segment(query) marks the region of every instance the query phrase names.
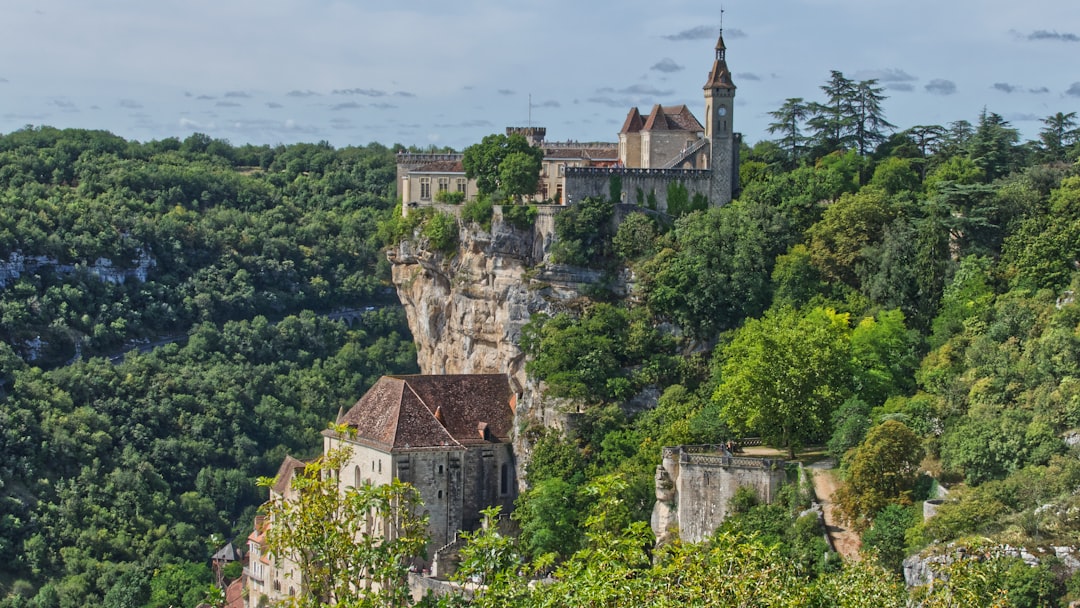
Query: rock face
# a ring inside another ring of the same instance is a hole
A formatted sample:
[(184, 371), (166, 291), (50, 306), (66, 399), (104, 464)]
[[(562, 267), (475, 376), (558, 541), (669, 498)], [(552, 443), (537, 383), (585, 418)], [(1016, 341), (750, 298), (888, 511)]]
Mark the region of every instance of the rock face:
[[(418, 365), (423, 374), (508, 373), (517, 399), (518, 429), (522, 422), (561, 426), (559, 408), (540, 398), (539, 384), (526, 376), (524, 355), (519, 346), (521, 330), (535, 312), (552, 314), (582, 305), (582, 288), (601, 279), (600, 272), (551, 264), (549, 250), (554, 237), (554, 218), (560, 207), (539, 207), (534, 227), (522, 230), (502, 221), (501, 209), (496, 205), (491, 231), (481, 230), (475, 223), (459, 227), (459, 249), (451, 255), (427, 249), (422, 239), (403, 242), (387, 255), (392, 265), (392, 279), (406, 314), (417, 348)], [(527, 457), (526, 446), (519, 445), (519, 453)], [(442, 210), (457, 211), (454, 206)]]

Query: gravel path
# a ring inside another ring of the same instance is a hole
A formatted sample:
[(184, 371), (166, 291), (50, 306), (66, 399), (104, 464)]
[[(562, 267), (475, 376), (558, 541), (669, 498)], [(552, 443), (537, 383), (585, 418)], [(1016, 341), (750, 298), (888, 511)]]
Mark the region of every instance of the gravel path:
[(838, 486), (838, 481), (834, 470), (835, 462), (830, 459), (808, 465), (812, 472), (815, 493), (822, 505), (827, 532), (831, 539), (837, 552), (846, 560), (860, 560), (859, 551), (861, 544), (858, 534), (842, 526), (839, 521), (838, 507), (832, 502), (832, 498)]

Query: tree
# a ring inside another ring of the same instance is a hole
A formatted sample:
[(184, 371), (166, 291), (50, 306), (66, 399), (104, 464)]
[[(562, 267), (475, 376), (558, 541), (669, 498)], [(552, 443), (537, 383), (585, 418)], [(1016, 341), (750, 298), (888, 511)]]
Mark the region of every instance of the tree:
[(972, 135), (968, 148), (969, 156), (985, 173), (987, 181), (992, 181), (997, 178), (1009, 174), (1019, 166), (1021, 150), (1017, 146), (1020, 133), (998, 114), (988, 111), (984, 108), (980, 114), (978, 123)]
[(887, 420), (870, 430), (862, 444), (854, 450), (848, 465), (847, 478), (837, 493), (836, 500), (846, 520), (859, 529), (865, 528), (878, 512), (889, 504), (910, 504), (918, 472), (918, 467), (923, 455), (920, 440), (907, 426), (897, 420)]
[(474, 144), (466, 148), (463, 153), (462, 163), (468, 178), (477, 180), (478, 192), (489, 195), (501, 190), (507, 196), (519, 197), (532, 194), (536, 191), (543, 158), (543, 151), (539, 148), (531, 146), (523, 134), (515, 133), (508, 136), (503, 134), (494, 134), (484, 137), (480, 144)]
[(853, 139), (860, 155), (865, 156), (870, 152), (870, 148), (887, 139), (883, 129), (892, 129), (896, 126), (885, 120), (881, 102), (886, 98), (883, 94), (884, 88), (878, 86), (876, 78), (858, 82), (855, 87), (852, 106), (854, 118), (852, 122)]
[(800, 149), (805, 143), (807, 139), (801, 132), (801, 123), (811, 115), (811, 106), (804, 102), (803, 98), (788, 98), (780, 108), (768, 114), (777, 120), (769, 124), (768, 129), (770, 133), (782, 133), (776, 143), (788, 151), (788, 167), (795, 167), (800, 157)]
[(812, 262), (826, 278), (843, 282), (853, 287), (858, 288), (856, 270), (867, 246), (880, 240), (885, 228), (896, 216), (896, 211), (883, 189), (865, 187), (855, 194), (845, 194), (826, 209), (820, 221), (811, 226), (807, 233), (809, 240), (808, 250)]
[(1064, 161), (1070, 148), (1074, 147), (1080, 139), (1080, 129), (1077, 129), (1077, 111), (1065, 113), (1058, 112), (1045, 118), (1040, 121), (1045, 125), (1039, 134), (1042, 156), (1046, 161)]
[[(342, 488), (337, 474), (349, 459), (349, 449), (339, 448), (308, 465), (292, 480), (290, 497), (274, 496), (265, 506), (269, 526), (266, 538), (267, 551), (278, 561), (287, 560), (295, 564), (300, 575), (297, 605), (307, 607), (373, 602), (386, 606), (409, 605), (410, 595), (406, 582), (408, 565), (414, 557), (421, 555), (427, 542), (427, 516), (419, 515), (422, 506), (417, 489), (396, 479), (390, 484)], [(261, 479), (263, 486), (273, 485), (274, 479)]]
[(823, 441), (828, 435), (832, 413), (850, 393), (850, 329), (847, 315), (823, 308), (814, 308), (804, 313), (790, 308), (769, 311), (761, 320), (750, 320), (735, 332), (731, 342), (721, 348), (721, 381), (712, 398), (720, 404), (725, 421), (737, 431), (758, 433), (770, 444), (786, 448), (792, 457), (800, 446)]
[(823, 103), (813, 103), (810, 108), (812, 115), (808, 125), (812, 131), (811, 139), (819, 156), (832, 152), (846, 150), (853, 144), (852, 133), (855, 117), (855, 102), (857, 98), (857, 86), (854, 81), (845, 77), (841, 71), (831, 70), (829, 82), (819, 88), (826, 94), (827, 101)]

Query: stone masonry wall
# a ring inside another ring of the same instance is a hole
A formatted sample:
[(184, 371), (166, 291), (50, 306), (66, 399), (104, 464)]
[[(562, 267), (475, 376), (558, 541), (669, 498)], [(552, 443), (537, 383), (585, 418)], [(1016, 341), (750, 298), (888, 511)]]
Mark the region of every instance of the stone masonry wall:
[(577, 202), (586, 197), (599, 197), (607, 199), (610, 195), (610, 181), (612, 176), (618, 175), (621, 180), (621, 203), (647, 206), (650, 193), (655, 196), (657, 210), (666, 211), (668, 207), (667, 192), (669, 184), (676, 182), (682, 183), (687, 189), (691, 201), (696, 193), (708, 198), (710, 187), (710, 170), (600, 168), (568, 168), (566, 175), (566, 187), (567, 199), (570, 203)]

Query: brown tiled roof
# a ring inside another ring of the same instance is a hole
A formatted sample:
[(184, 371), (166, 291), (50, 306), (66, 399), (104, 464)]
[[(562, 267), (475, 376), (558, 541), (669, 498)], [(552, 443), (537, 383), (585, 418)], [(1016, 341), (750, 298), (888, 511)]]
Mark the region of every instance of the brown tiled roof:
[(412, 169), (411, 172), (444, 173), (464, 173), (463, 163), (458, 159), (457, 161), (439, 161), (428, 163)]
[(287, 455), (281, 465), (276, 475), (272, 490), (280, 495), (284, 495), (289, 488), (293, 477), (296, 470), (305, 468), (306, 463), (295, 458)]
[[(502, 374), (480, 375), (427, 375), (383, 376), (344, 416), (340, 422), (356, 429), (357, 439), (388, 450), (430, 448), (458, 448), (472, 444), (508, 440), (512, 427), (511, 393), (507, 377)], [(488, 437), (482, 437), (478, 430), (480, 423), (487, 423)]]
[(243, 608), (245, 604), (244, 591), (244, 583), (243, 576), (231, 582), (226, 588), (225, 601), (226, 608)]
[(632, 107), (629, 112), (620, 133), (632, 133), (640, 131), (645, 124), (637, 107)]
[(646, 131), (685, 131), (698, 132), (704, 130), (700, 123), (685, 104), (673, 106), (662, 106), (658, 104), (653, 107), (648, 119), (641, 130)]

